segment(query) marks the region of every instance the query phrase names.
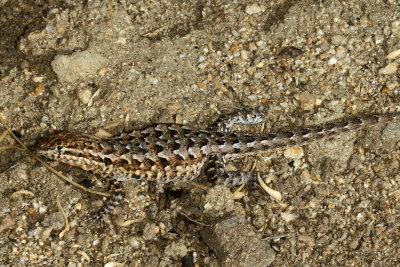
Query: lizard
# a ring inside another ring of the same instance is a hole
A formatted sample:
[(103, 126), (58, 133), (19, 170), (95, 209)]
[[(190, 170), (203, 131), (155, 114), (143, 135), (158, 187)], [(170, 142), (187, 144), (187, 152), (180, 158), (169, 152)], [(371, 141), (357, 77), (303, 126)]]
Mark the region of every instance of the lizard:
[(56, 161), (88, 171), (109, 178), (111, 196), (96, 218), (109, 213), (123, 200), (122, 182), (129, 179), (153, 181), (160, 183), (193, 180), (205, 172), (216, 177), (216, 183), (232, 186), (239, 185), (255, 178), (255, 173), (238, 171), (228, 172), (224, 170), (226, 161), (264, 152), (281, 150), (295, 146), (301, 146), (344, 133), (376, 125), (383, 125), (400, 118), (400, 112), (359, 116), (341, 119), (317, 125), (273, 133), (253, 134), (231, 131), (234, 124), (255, 124), (261, 122), (265, 115), (261, 112), (255, 112), (248, 109), (241, 109), (233, 115), (223, 116), (207, 129), (201, 129), (184, 125), (169, 123), (157, 124), (141, 129), (125, 132), (118, 136), (104, 139), (95, 138), (84, 134), (78, 134), (66, 131), (58, 131), (39, 143), (37, 150), (38, 154), (48, 159)]

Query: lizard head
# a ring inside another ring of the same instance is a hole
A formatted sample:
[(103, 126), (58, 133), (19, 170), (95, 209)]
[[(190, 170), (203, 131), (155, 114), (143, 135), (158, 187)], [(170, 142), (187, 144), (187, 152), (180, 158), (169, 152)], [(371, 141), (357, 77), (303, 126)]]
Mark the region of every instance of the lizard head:
[(40, 155), (48, 159), (59, 161), (63, 161), (69, 155), (73, 154), (73, 151), (79, 151), (79, 148), (83, 146), (87, 142), (89, 141), (89, 137), (81, 135), (77, 135), (69, 132), (61, 131), (57, 131), (48, 137), (44, 139), (39, 141), (35, 147), (36, 147), (35, 151)]
[(107, 166), (111, 161), (109, 157), (107, 159), (108, 154), (113, 151), (113, 147), (102, 139), (83, 134), (76, 134), (63, 131), (52, 133), (48, 138), (47, 138), (39, 142), (34, 151), (38, 154), (48, 159), (60, 162), (72, 166), (78, 167), (84, 170), (90, 171), (95, 173), (100, 172), (104, 172)]

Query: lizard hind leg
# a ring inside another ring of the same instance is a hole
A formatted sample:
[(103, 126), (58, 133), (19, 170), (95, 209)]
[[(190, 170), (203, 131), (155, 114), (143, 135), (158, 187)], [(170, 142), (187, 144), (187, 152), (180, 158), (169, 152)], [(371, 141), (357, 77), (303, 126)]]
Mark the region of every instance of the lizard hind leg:
[(113, 195), (107, 199), (104, 206), (103, 205), (103, 210), (104, 214), (108, 214), (111, 212), (118, 206), (122, 203), (124, 198), (124, 194), (123, 190), (122, 183), (116, 179), (110, 179), (110, 193)]
[(221, 156), (217, 155), (213, 155), (210, 159), (206, 167), (205, 172), (207, 176), (217, 184), (226, 185), (224, 186), (232, 187), (240, 185), (257, 178), (255, 173), (251, 172), (233, 171), (226, 171), (225, 166), (225, 159)]
[(110, 178), (109, 181), (109, 191), (111, 195), (111, 197), (107, 198), (105, 201), (104, 205), (93, 215), (86, 220), (92, 223), (95, 222), (100, 219), (105, 215), (109, 214), (118, 206), (124, 201), (124, 194), (122, 184), (121, 182), (114, 178)]
[(232, 107), (236, 110), (234, 112), (223, 115), (218, 118), (211, 126), (212, 129), (223, 132), (230, 132), (232, 128), (235, 124), (243, 125), (254, 124), (260, 123), (265, 117), (265, 112), (262, 112), (248, 108), (242, 108)]
[(221, 184), (230, 187), (241, 185), (257, 178), (256, 173), (250, 172), (233, 171), (231, 172), (225, 172), (223, 176), (217, 178), (216, 181), (217, 184)]

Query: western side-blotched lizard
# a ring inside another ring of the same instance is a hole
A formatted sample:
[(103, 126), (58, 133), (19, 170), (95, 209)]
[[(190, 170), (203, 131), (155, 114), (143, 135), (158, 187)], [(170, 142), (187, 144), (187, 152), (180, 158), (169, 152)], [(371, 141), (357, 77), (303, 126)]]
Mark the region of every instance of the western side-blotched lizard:
[(227, 185), (238, 185), (254, 177), (254, 173), (244, 172), (223, 172), (224, 161), (268, 151), (273, 151), (290, 147), (303, 145), (346, 132), (363, 128), (368, 126), (381, 125), (400, 118), (400, 112), (380, 115), (371, 115), (339, 120), (323, 124), (287, 131), (257, 135), (230, 131), (233, 124), (251, 124), (260, 122), (263, 118), (262, 114), (243, 110), (228, 119), (221, 119), (213, 125), (212, 130), (204, 130), (176, 124), (160, 124), (143, 129), (121, 134), (120, 136), (107, 139), (97, 139), (86, 135), (63, 132), (54, 133), (48, 140), (41, 142), (37, 150), (39, 154), (49, 159), (57, 161), (108, 177), (113, 181), (111, 189), (113, 195), (105, 206), (103, 212), (107, 213), (120, 203), (123, 197), (119, 182), (127, 179), (144, 180), (152, 180), (162, 183), (177, 181), (186, 181), (194, 179), (200, 175), (210, 161), (216, 161), (214, 173), (218, 182)]

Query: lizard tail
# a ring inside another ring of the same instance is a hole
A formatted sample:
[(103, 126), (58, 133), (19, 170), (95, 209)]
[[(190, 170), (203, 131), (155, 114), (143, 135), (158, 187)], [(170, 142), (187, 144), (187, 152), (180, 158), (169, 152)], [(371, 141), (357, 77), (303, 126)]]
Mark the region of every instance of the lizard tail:
[(261, 152), (271, 151), (288, 148), (289, 147), (305, 145), (313, 142), (327, 138), (344, 133), (377, 125), (384, 125), (392, 121), (400, 119), (400, 112), (395, 113), (379, 114), (342, 119), (318, 125), (305, 127), (294, 130), (284, 131), (276, 133), (269, 133), (260, 135), (256, 135), (233, 133), (226, 133), (225, 137), (227, 142), (221, 149), (220, 153), (224, 154), (226, 158), (232, 158), (244, 155), (255, 154)]

